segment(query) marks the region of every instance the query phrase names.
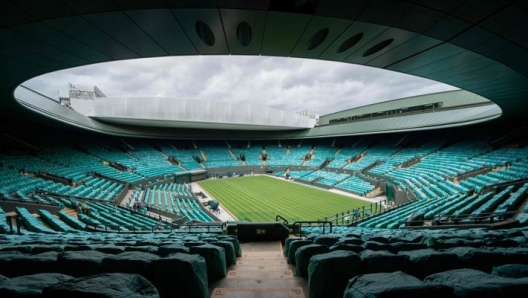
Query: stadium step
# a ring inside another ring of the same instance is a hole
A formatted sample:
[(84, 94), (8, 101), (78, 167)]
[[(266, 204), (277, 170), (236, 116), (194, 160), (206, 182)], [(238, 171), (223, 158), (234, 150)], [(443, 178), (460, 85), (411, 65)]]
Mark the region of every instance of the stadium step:
[(208, 159), (204, 151), (202, 150), (200, 150), (201, 156), (202, 154), (203, 161), (208, 161)]
[(366, 150), (367, 151), (366, 149), (364, 152), (360, 154), (358, 159), (356, 161), (352, 162), (349, 161), (346, 165), (342, 167), (343, 169), (347, 167), (352, 163), (358, 163), (363, 159), (366, 154)]
[(265, 270), (264, 269), (258, 270), (241, 270), (237, 268), (237, 270), (229, 270), (227, 278), (232, 278), (255, 279), (277, 279), (292, 278), (293, 276), (292, 270), (277, 269)]
[(303, 298), (307, 297), (307, 283), (305, 279), (298, 277), (294, 277), (293, 272), (296, 266), (287, 264), (286, 259), (282, 253), (282, 247), (279, 242), (253, 242), (251, 243), (242, 243), (242, 257), (238, 259), (236, 265), (228, 267), (228, 272), (227, 277), (215, 283), (210, 286), (212, 298), (243, 298), (257, 297), (266, 298), (270, 297), (277, 298)]
[(169, 208), (168, 209), (172, 211), (173, 210), (173, 206), (172, 203), (173, 203), (171, 198), (170, 197), (167, 201), (167, 206), (165, 206)]
[(70, 216), (75, 217), (73, 218), (77, 218), (77, 211), (75, 209), (67, 207), (66, 207), (61, 210)]
[(365, 195), (366, 198), (371, 198), (375, 197), (380, 194), (382, 193), (381, 188), (379, 187), (370, 192)]

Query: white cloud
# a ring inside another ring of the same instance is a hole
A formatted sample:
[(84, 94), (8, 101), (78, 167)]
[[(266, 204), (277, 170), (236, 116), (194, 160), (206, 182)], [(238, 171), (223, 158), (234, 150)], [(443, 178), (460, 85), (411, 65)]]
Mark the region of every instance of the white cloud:
[(62, 97), (67, 95), (67, 83), (86, 85), (96, 85), (108, 96), (139, 96), (150, 97), (160, 96), (191, 99), (203, 99), (221, 101), (243, 102), (258, 105), (263, 105), (293, 111), (308, 109), (323, 115), (329, 113), (377, 102), (410, 96), (457, 89), (451, 86), (412, 76), (369, 67), (342, 63), (316, 60), (257, 56), (191, 56), (187, 57), (156, 58), (120, 61), (86, 66), (47, 74), (28, 81), (24, 85), (56, 99), (59, 90)]

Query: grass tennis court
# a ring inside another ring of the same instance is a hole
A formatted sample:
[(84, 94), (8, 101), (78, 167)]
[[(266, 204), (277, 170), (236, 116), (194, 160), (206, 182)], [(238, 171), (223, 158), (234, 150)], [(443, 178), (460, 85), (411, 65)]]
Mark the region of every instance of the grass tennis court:
[(302, 185), (265, 176), (254, 176), (228, 179), (201, 181), (197, 183), (212, 196), (220, 202), (223, 207), (227, 209), (240, 220), (261, 221), (275, 221), (275, 215), (281, 215), (290, 222), (305, 220), (314, 220), (359, 207), (368, 205), (371, 203), (357, 199)]

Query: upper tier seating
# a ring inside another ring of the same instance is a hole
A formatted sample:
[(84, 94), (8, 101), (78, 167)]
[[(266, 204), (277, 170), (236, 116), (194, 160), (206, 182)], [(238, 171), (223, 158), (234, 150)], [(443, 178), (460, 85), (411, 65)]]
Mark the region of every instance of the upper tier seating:
[(344, 146), (335, 153), (338, 153), (334, 155), (332, 160), (328, 165), (329, 168), (343, 168), (348, 163), (349, 159), (355, 156), (357, 156), (364, 152), (366, 149), (366, 144), (359, 144), (354, 147), (346, 146)]
[(243, 155), (245, 156), (247, 166), (261, 166), (262, 164), (261, 153), (262, 155), (263, 150), (261, 145), (255, 142), (241, 141), (229, 141), (230, 147), (231, 145), (231, 150), (237, 159), (240, 159), (240, 156)]
[(89, 151), (95, 155), (100, 157), (107, 161), (113, 161), (123, 165), (133, 170), (135, 174), (140, 175), (146, 178), (175, 173), (183, 171), (178, 165), (173, 165), (168, 162), (167, 157), (153, 147), (149, 144), (138, 140), (129, 140), (128, 143), (135, 149), (129, 150), (126, 154), (119, 152), (116, 154), (111, 154), (103, 149), (101, 149), (94, 151), (93, 146), (85, 145)]
[[(290, 165), (294, 165), (301, 166), (304, 162), (304, 157), (309, 153), (311, 149), (311, 145), (302, 144), (298, 147), (299, 143), (298, 141), (287, 144), (283, 142), (282, 147), (278, 147), (278, 145), (270, 145), (266, 146), (266, 151), (268, 158), (265, 165), (273, 166)], [(289, 152), (287, 146), (290, 145)]]
[(208, 168), (225, 167), (242, 166), (242, 162), (234, 159), (232, 155), (229, 153), (229, 149), (226, 144), (219, 144), (215, 142), (199, 142), (200, 149), (206, 154), (207, 160), (203, 164)]
[(198, 156), (201, 160), (202, 158), (200, 151), (194, 148), (190, 142), (180, 141), (176, 143), (170, 140), (160, 141), (159, 140), (153, 143), (160, 148), (164, 154), (168, 157), (173, 157), (180, 161), (183, 168), (187, 170), (202, 169), (200, 165), (197, 161), (193, 159), (193, 156)]
[(330, 142), (316, 142), (318, 143), (314, 144), (314, 149), (312, 154), (312, 158), (307, 161), (306, 165), (309, 166), (319, 166), (329, 158), (333, 159), (336, 155), (334, 154), (337, 152), (338, 148), (332, 147)]
[(353, 162), (346, 166), (346, 169), (355, 170), (362, 170), (378, 161), (383, 162), (389, 159), (391, 155), (395, 154), (399, 149), (396, 147), (379, 145), (368, 149), (365, 155), (357, 162)]

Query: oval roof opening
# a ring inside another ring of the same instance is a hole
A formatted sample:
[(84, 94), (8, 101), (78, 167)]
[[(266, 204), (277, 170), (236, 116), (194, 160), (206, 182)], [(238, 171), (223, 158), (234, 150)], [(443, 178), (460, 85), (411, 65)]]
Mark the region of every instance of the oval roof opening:
[(328, 28), (323, 28), (314, 34), (310, 39), (307, 44), (307, 49), (308, 51), (312, 50), (316, 48), (325, 40), (328, 35), (329, 31)]
[(363, 55), (363, 57), (366, 57), (374, 54), (382, 50), (391, 44), (391, 43), (395, 40), (391, 38), (383, 41), (373, 46), (366, 51)]
[(207, 45), (210, 46), (214, 46), (215, 42), (215, 38), (214, 34), (210, 28), (207, 24), (201, 21), (197, 21), (195, 25), (196, 31), (201, 40)]
[(237, 39), (240, 45), (244, 47), (248, 46), (251, 42), (252, 38), (252, 31), (250, 26), (247, 22), (243, 21), (237, 26)]
[(355, 45), (363, 38), (364, 34), (363, 33), (359, 33), (349, 38), (342, 43), (339, 47), (337, 51), (337, 53), (341, 53), (349, 49)]

